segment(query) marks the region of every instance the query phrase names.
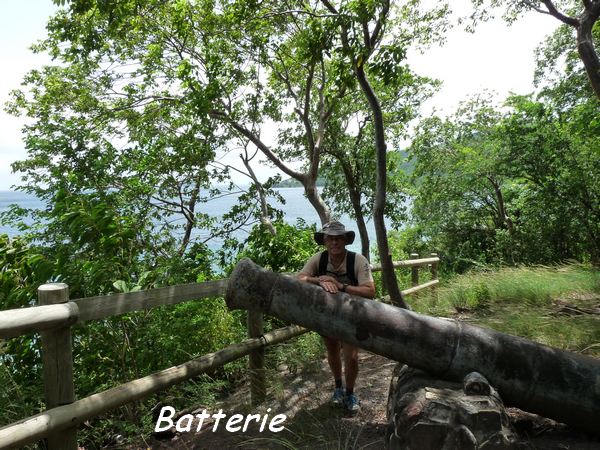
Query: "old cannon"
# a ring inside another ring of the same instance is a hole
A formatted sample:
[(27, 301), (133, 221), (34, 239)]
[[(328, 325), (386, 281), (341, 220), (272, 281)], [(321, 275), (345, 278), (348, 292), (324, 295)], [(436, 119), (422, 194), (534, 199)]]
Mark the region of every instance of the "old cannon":
[(570, 425), (576, 428), (596, 434), (600, 433), (600, 360), (550, 347), (521, 338), (466, 324), (459, 321), (430, 317), (375, 301), (340, 293), (333, 295), (314, 285), (300, 282), (293, 278), (268, 271), (246, 259), (239, 262), (229, 280), (226, 296), (227, 305), (233, 309), (254, 309), (356, 345), (362, 348), (427, 372), (441, 379), (459, 382), (468, 374), (475, 371), (481, 373), (494, 386), (505, 403)]

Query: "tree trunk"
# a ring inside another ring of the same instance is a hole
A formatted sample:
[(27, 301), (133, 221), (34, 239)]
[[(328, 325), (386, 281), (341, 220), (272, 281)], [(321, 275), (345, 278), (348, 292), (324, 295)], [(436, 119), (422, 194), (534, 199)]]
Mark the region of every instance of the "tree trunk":
[(356, 204), (351, 194), (352, 203), (355, 213), (356, 219), (356, 223), (361, 241), (361, 251), (362, 255), (370, 261), (370, 242), (367, 229), (366, 224), (363, 213), (361, 207), (359, 200)]
[(577, 47), (580, 58), (583, 63), (592, 88), (598, 99), (600, 99), (600, 61), (598, 55), (595, 50), (592, 35), (592, 29), (598, 17), (597, 13), (592, 15), (586, 12), (580, 20), (580, 24), (577, 28)]
[(597, 98), (600, 99), (600, 60), (594, 46), (592, 31), (594, 25), (600, 16), (600, 1), (587, 0), (583, 0), (584, 12), (578, 17), (569, 16), (559, 11), (553, 0), (542, 0), (548, 11), (541, 10), (532, 5), (533, 2), (522, 2), (526, 3), (535, 10), (542, 13), (550, 14), (565, 24), (577, 29), (577, 48), (579, 56), (584, 65), (591, 86)]
[(276, 235), (276, 230), (271, 221), (269, 217), (268, 211), (268, 207), (266, 196), (264, 191), (263, 186), (259, 181), (255, 173), (250, 164), (247, 153), (245, 156), (240, 154), (240, 158), (241, 158), (251, 178), (256, 186), (260, 204), (261, 212), (260, 220), (263, 225), (266, 226), (270, 234), (274, 236)]
[(179, 249), (179, 255), (182, 256), (185, 252), (189, 244), (191, 238), (191, 234), (195, 225), (195, 208), (198, 200), (198, 196), (201, 188), (199, 180), (195, 185), (187, 206), (187, 212), (183, 200), (181, 200), (181, 209), (184, 216), (186, 220), (185, 230), (181, 245)]
[(373, 122), (375, 129), (376, 171), (376, 194), (374, 203), (373, 214), (378, 249), (382, 267), (382, 278), (384, 286), (389, 293), (391, 302), (395, 305), (404, 308), (408, 307), (402, 297), (398, 284), (389, 247), (384, 217), (384, 211), (386, 202), (387, 180), (387, 160), (383, 116), (380, 103), (366, 76), (363, 64), (359, 61), (355, 68), (359, 84), (369, 103), (373, 116)]
[(361, 205), (361, 194), (352, 171), (351, 165), (346, 161), (343, 160), (336, 155), (342, 167), (349, 191), (350, 200), (354, 211), (356, 223), (361, 241), (361, 252), (370, 262), (370, 242), (366, 225)]
[(510, 235), (513, 236), (514, 232), (514, 228), (512, 220), (507, 214), (504, 200), (502, 192), (499, 184), (493, 176), (487, 176), (488, 181), (489, 181), (493, 188), (495, 193), (498, 213), (499, 223), (505, 225)]
[(304, 187), (305, 194), (307, 198), (316, 211), (318, 215), (322, 226), (331, 220), (331, 214), (330, 210), (325, 203), (317, 190), (315, 181), (311, 183), (304, 180), (300, 180)]

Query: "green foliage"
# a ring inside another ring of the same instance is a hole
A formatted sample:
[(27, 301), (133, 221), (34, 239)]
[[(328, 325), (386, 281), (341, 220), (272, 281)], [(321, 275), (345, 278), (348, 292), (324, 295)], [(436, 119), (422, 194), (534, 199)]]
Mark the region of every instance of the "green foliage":
[[(76, 329), (74, 355), (78, 391), (86, 395), (184, 362), (195, 357), (221, 349), (244, 338), (244, 330), (237, 315), (229, 313), (222, 298), (214, 298), (188, 302), (170, 307), (160, 307), (144, 313), (132, 313), (98, 322)], [(238, 368), (235, 366), (229, 366), (230, 374)]]
[[(25, 239), (21, 238), (10, 239), (7, 235), (0, 235), (0, 309), (12, 309), (36, 305), (37, 293), (37, 287), (52, 279), (55, 267), (51, 259), (44, 256), (29, 245)], [(4, 397), (3, 402), (7, 416), (1, 418), (16, 418), (13, 414), (39, 404), (35, 394), (40, 394), (39, 383), (41, 369), (39, 336), (28, 334), (0, 342), (0, 377), (6, 381), (6, 385), (16, 385), (18, 395), (18, 402), (12, 397)]]
[(571, 109), (561, 110), (527, 97), (515, 95), (509, 98), (503, 111), (486, 101), (476, 100), (465, 105), (451, 119), (430, 118), (422, 122), (411, 147), (411, 155), (415, 162), (414, 178), (417, 188), (414, 206), (414, 220), (423, 233), (423, 239), (439, 252), (454, 270), (460, 271), (477, 264), (546, 263), (570, 259), (599, 261), (598, 221), (600, 206), (597, 178), (600, 172), (599, 135), (589, 131), (589, 126), (598, 120), (598, 110), (586, 102)]
[(15, 377), (9, 367), (9, 363), (4, 356), (6, 351), (3, 344), (0, 348), (0, 382), (4, 388), (0, 392), (0, 424), (8, 424), (22, 419), (30, 415), (34, 412), (44, 409), (44, 396), (43, 381), (38, 371), (29, 367), (25, 370), (31, 370), (37, 375), (24, 382), (22, 377)]
[(597, 317), (590, 315), (567, 315), (559, 314), (561, 302), (588, 309), (593, 308), (600, 294), (600, 272), (578, 264), (552, 267), (522, 267), (473, 271), (455, 277), (442, 285), (436, 294), (422, 296), (412, 304), (416, 311), (439, 316), (447, 316), (455, 314), (468, 315), (470, 322), (506, 333), (523, 337), (548, 345), (572, 351), (582, 352), (599, 357), (600, 324)]
[(7, 235), (0, 235), (0, 304), (4, 309), (15, 308), (31, 305), (36, 299), (36, 290), (39, 285), (51, 279), (54, 270), (54, 266), (51, 261), (31, 248), (25, 239), (19, 238), (10, 239)]
[[(40, 345), (39, 336), (29, 334), (0, 342), (0, 382), (5, 388), (0, 395), (0, 423), (4, 424), (18, 420), (43, 407), (43, 389), (41, 373)], [(29, 245), (25, 239), (21, 238), (10, 239), (7, 235), (0, 235), (0, 309), (10, 309), (30, 306), (36, 303), (37, 287), (51, 279), (54, 268), (53, 264)]]
[(494, 309), (501, 305), (510, 305), (526, 307), (547, 306), (551, 300), (567, 293), (600, 292), (600, 273), (584, 266), (576, 265), (550, 267), (538, 266), (495, 269), (491, 268), (485, 268), (470, 271), (462, 275), (455, 276), (441, 286), (434, 298), (425, 296), (419, 300), (419, 310), (436, 315), (445, 315), (453, 312), (457, 309), (478, 310)]
[[(267, 228), (261, 224), (254, 227), (245, 241), (241, 244), (237, 244), (236, 249), (233, 253), (236, 261), (244, 257), (249, 258), (259, 265), (273, 271), (283, 273), (300, 271), (309, 258), (318, 251), (318, 247), (314, 240), (315, 226), (306, 224), (302, 219), (298, 219), (296, 225), (290, 225), (283, 221), (277, 221), (273, 223), (277, 231), (275, 235), (271, 234)], [(232, 254), (230, 249), (229, 254)]]
[[(33, 247), (23, 238), (11, 240), (4, 236), (0, 236), (0, 274), (3, 278), (1, 309), (35, 304), (36, 288), (43, 282), (60, 280), (68, 283), (73, 297), (107, 293), (115, 290), (125, 292), (212, 278), (212, 258), (204, 245), (194, 243), (182, 256), (176, 253), (152, 255), (145, 248), (142, 238), (149, 239), (152, 233), (152, 223), (135, 223), (136, 215), (124, 216), (118, 213), (120, 197), (117, 192), (104, 195), (94, 193), (75, 195), (60, 191), (55, 194), (52, 211), (54, 220), (47, 224), (44, 240)], [(233, 314), (228, 311), (223, 300), (219, 298), (186, 303), (87, 323), (74, 329), (74, 347), (75, 383), (78, 397), (83, 397), (222, 348), (233, 342), (239, 342), (245, 335), (241, 314)], [(0, 397), (3, 424), (37, 413), (42, 403), (39, 338), (36, 333), (5, 341), (2, 348), (0, 378), (6, 385), (14, 385), (16, 395)], [(136, 418), (146, 415), (144, 408), (152, 407), (146, 402), (137, 406), (131, 405), (102, 423), (91, 434), (83, 433), (83, 442), (103, 442), (101, 437), (115, 421), (124, 420), (121, 429), (141, 426)], [(216, 373), (222, 381), (237, 375), (242, 362), (228, 366)], [(179, 395), (193, 390), (188, 386), (172, 390)], [(204, 387), (198, 387), (196, 398), (203, 396)]]
[(304, 371), (314, 369), (315, 366), (320, 367), (320, 362), (325, 350), (323, 340), (319, 334), (315, 333), (306, 333), (291, 341), (269, 348), (267, 356), (267, 364), (274, 370), (284, 364), (290, 373), (295, 373), (300, 370)]
[(138, 259), (145, 250), (138, 240), (140, 228), (134, 217), (121, 215), (117, 210), (117, 195), (88, 194), (72, 195), (60, 189), (54, 197), (52, 214), (55, 220), (49, 224), (46, 233), (46, 242), (53, 245), (48, 247), (63, 275), (63, 280), (69, 284), (73, 296), (87, 296), (110, 292), (113, 288), (113, 282), (124, 279), (129, 280), (138, 276)]
[(417, 226), (408, 226), (400, 230), (394, 230), (389, 233), (390, 250), (394, 261), (404, 260), (409, 258), (412, 253), (416, 253), (423, 257), (428, 257), (431, 252), (431, 249), (428, 243), (424, 241), (422, 230)]

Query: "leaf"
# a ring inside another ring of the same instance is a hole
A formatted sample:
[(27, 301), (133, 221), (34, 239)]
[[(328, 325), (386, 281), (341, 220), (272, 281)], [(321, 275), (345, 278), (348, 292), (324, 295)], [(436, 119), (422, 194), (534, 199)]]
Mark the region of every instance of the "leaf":
[(122, 280), (118, 280), (113, 283), (114, 288), (115, 288), (117, 291), (125, 293), (130, 291), (129, 290), (126, 282)]

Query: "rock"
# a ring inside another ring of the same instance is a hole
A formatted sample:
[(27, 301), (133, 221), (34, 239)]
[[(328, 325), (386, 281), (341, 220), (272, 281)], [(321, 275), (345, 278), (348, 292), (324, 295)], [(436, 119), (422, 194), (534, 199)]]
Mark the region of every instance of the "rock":
[(497, 392), (482, 375), (474, 372), (466, 376), (462, 384), (437, 379), (422, 371), (399, 364), (394, 371), (390, 387), (387, 409), (388, 426), (386, 433), (386, 442), (389, 449), (400, 450), (474, 450), (516, 449), (520, 448), (517, 435), (511, 427), (510, 422), (502, 401)]

